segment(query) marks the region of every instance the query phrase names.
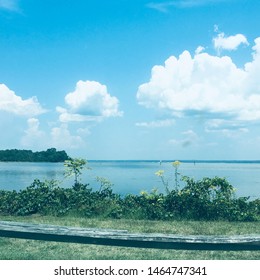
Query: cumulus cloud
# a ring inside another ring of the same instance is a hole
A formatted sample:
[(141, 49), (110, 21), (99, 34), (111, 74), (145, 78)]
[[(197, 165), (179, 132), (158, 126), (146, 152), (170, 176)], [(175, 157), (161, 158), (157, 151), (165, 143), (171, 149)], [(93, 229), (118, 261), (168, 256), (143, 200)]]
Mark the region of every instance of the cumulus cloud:
[(45, 131), (41, 130), (40, 125), (40, 121), (36, 118), (29, 118), (27, 121), (27, 129), (24, 130), (24, 134), (21, 140), (21, 145), (28, 148), (33, 149), (45, 149), (51, 147), (55, 147), (59, 149), (73, 149), (82, 147), (85, 143), (81, 136), (77, 134), (87, 135), (87, 129), (78, 129), (76, 136), (72, 134), (67, 124), (62, 124), (59, 126), (52, 127), (52, 128)]
[(45, 133), (39, 130), (39, 120), (35, 118), (31, 118), (27, 120), (28, 128), (25, 132), (26, 132), (26, 134), (30, 135), (34, 135), (38, 137), (40, 137)]
[(23, 116), (35, 116), (44, 113), (45, 111), (41, 106), (38, 101), (36, 97), (32, 97), (28, 99), (23, 100), (20, 96), (16, 95), (14, 91), (10, 90), (5, 84), (0, 84), (0, 110)]
[(67, 109), (58, 106), (57, 105), (56, 110), (60, 115), (59, 118), (60, 122), (64, 123), (69, 122), (98, 122), (102, 121), (103, 117), (101, 116), (93, 116), (78, 114), (72, 113)]
[(198, 46), (195, 52), (196, 56), (197, 55), (201, 53), (205, 50), (205, 47), (201, 46)]
[(188, 51), (184, 51), (178, 58), (172, 56), (166, 60), (164, 65), (157, 65), (152, 68), (150, 81), (139, 86), (137, 94), (137, 99), (140, 105), (150, 108), (165, 110), (179, 117), (185, 115), (205, 113), (212, 118), (216, 118), (216, 115), (235, 120), (246, 121), (260, 121), (260, 86), (259, 82), (260, 64), (260, 38), (256, 38), (253, 50), (253, 57), (252, 61), (246, 64), (243, 69), (237, 67), (230, 57), (226, 56), (220, 57), (211, 55), (207, 53), (197, 53), (193, 58)]
[(219, 33), (218, 36), (213, 39), (214, 46), (217, 51), (219, 52), (222, 50), (235, 50), (242, 44), (246, 45), (248, 46), (249, 44), (246, 37), (242, 34), (237, 34), (233, 36), (228, 36), (227, 38), (223, 32), (221, 33)]
[(95, 81), (78, 81), (75, 90), (65, 96), (65, 101), (69, 107), (67, 108), (57, 107), (56, 109), (60, 114), (60, 121), (64, 122), (75, 121), (81, 122), (82, 121), (100, 121), (105, 118), (122, 116), (123, 112), (119, 110), (119, 100), (115, 97), (111, 96), (108, 92), (106, 86), (99, 83)]
[(28, 128), (24, 131), (25, 135), (23, 136), (21, 140), (21, 144), (26, 147), (34, 147), (38, 145), (40, 145), (40, 147), (43, 140), (44, 142), (45, 136), (46, 136), (44, 131), (40, 130), (39, 127), (40, 123), (38, 119), (34, 118), (29, 118), (27, 121)]
[(84, 140), (78, 135), (72, 135), (67, 125), (68, 124), (63, 124), (59, 127), (56, 127), (52, 128), (51, 132), (51, 136), (52, 146), (56, 147), (60, 149), (64, 149), (68, 148), (71, 149), (75, 149), (83, 146), (84, 144)]
[(165, 120), (160, 120), (149, 122), (140, 122), (136, 123), (136, 126), (140, 127), (151, 128), (168, 127), (169, 127), (175, 124), (175, 120), (173, 119), (167, 119)]

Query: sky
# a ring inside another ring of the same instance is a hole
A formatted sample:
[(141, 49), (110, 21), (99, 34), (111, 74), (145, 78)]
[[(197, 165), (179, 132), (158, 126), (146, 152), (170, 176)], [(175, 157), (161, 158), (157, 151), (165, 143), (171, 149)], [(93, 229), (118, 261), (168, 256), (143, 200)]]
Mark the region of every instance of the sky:
[(70, 156), (86, 158), (90, 160), (130, 160), (153, 159), (166, 160), (179, 159), (236, 160), (240, 159), (253, 160), (260, 159), (260, 23), (259, 18), (260, 0), (115, 0), (0, 0), (0, 149), (24, 149), (38, 151), (53, 147), (59, 150), (65, 150)]

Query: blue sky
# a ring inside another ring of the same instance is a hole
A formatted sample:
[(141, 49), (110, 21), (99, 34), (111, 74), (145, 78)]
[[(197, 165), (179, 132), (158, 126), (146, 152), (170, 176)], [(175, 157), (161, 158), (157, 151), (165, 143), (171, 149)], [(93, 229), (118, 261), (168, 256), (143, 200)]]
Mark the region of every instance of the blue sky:
[(0, 0), (0, 149), (19, 149), (44, 150), (50, 147), (64, 149), (72, 156), (90, 159), (260, 159), (260, 42), (259, 1), (234, 0), (137, 0), (75, 0)]

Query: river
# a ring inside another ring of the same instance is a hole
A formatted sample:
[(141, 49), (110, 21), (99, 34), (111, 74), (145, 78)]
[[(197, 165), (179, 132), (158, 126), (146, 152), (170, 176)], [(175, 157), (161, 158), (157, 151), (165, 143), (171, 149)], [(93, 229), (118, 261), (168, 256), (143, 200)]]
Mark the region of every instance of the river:
[[(148, 161), (89, 161), (88, 165), (91, 169), (83, 171), (81, 178), (82, 183), (89, 183), (93, 189), (99, 189), (99, 184), (96, 180), (97, 176), (106, 178), (113, 184), (113, 188), (115, 192), (123, 195), (129, 193), (138, 194), (141, 190), (151, 191), (154, 187), (161, 191), (165, 191), (160, 179), (155, 174), (156, 170), (165, 170), (165, 177), (169, 182), (170, 185), (174, 185), (174, 170), (170, 162)], [(181, 175), (186, 175), (198, 179), (205, 177), (213, 177), (215, 176), (224, 177), (237, 189), (236, 196), (250, 196), (251, 199), (260, 198), (260, 163), (252, 162), (182, 162), (178, 170)], [(64, 178), (64, 168), (63, 163), (33, 163), (11, 162), (0, 162), (0, 189), (9, 190), (18, 190), (23, 189), (30, 185), (34, 179), (47, 180), (58, 180), (60, 185), (64, 187), (70, 187), (73, 183), (73, 178), (67, 179)]]

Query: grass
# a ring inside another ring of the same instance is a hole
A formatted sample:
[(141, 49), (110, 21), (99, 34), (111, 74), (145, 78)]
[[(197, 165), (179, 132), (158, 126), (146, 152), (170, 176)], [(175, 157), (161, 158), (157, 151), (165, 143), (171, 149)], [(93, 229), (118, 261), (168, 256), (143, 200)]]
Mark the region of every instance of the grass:
[[(0, 260), (60, 260), (124, 260), (131, 259), (140, 260), (172, 260), (176, 259), (199, 260), (260, 260), (260, 251), (198, 251), (176, 250), (147, 249), (137, 248), (114, 247), (53, 242), (0, 238)], [(152, 233), (150, 232), (181, 234), (186, 235), (192, 234), (199, 235), (231, 235), (254, 234), (260, 234), (260, 222), (231, 222), (219, 221), (215, 222), (187, 221), (158, 221), (136, 220), (125, 220), (91, 219), (72, 217), (32, 216), (26, 217), (0, 216), (0, 220), (11, 221), (18, 221), (36, 223), (41, 223), (61, 225), (81, 227), (92, 227), (122, 229), (126, 229), (132, 232), (141, 232)]]

